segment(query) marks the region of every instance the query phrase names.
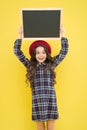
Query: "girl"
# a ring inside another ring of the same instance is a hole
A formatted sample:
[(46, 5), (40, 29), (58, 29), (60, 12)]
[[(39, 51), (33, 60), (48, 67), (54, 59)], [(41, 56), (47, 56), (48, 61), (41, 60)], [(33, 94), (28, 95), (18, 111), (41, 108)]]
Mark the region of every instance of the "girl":
[(24, 65), (25, 66), (27, 71), (26, 74), (27, 81), (29, 81), (32, 92), (32, 120), (37, 122), (37, 130), (45, 130), (45, 121), (47, 124), (47, 130), (54, 130), (55, 122), (55, 120), (59, 118), (57, 105), (55, 89), (54, 90), (55, 78), (56, 76), (54, 70), (65, 57), (67, 53), (68, 49), (68, 42), (67, 38), (64, 37), (64, 31), (63, 26), (60, 31), (61, 35), (61, 49), (58, 55), (54, 57), (51, 57), (51, 47), (47, 42), (42, 40), (38, 40), (34, 42), (30, 45), (29, 52), (31, 57), (30, 60), (26, 58), (21, 50), (22, 38), (22, 34), (23, 32), (21, 27), (19, 30), (19, 38), (15, 41), (14, 48), (14, 52), (18, 58)]

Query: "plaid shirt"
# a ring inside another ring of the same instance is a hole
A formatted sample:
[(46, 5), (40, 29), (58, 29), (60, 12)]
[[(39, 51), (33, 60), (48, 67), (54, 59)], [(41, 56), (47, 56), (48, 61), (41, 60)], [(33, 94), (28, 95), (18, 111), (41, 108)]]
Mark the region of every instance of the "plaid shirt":
[[(56, 100), (56, 95), (52, 81), (52, 75), (50, 71), (51, 70), (46, 70), (44, 71), (45, 66), (46, 64), (42, 63), (44, 64), (38, 64), (35, 76), (33, 87), (34, 88), (32, 92), (32, 120), (36, 120), (43, 121), (49, 120), (58, 119), (58, 110)], [(54, 63), (55, 67), (63, 60), (66, 55), (68, 51), (68, 42), (67, 38), (64, 38), (64, 36), (61, 40), (61, 47), (62, 47), (59, 53), (54, 59)], [(30, 63), (28, 59), (26, 58), (21, 50), (21, 45), (22, 41), (21, 39), (17, 39), (15, 42), (14, 47), (14, 52), (20, 61), (27, 67), (28, 64)]]

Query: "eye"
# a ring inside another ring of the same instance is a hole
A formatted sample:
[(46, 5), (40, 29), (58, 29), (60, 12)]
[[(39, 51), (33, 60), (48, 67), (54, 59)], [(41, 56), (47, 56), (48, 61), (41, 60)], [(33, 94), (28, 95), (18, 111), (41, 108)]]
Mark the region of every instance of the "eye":
[(36, 54), (39, 54), (41, 52), (37, 51), (36, 50)]
[(44, 50), (42, 53), (45, 54), (46, 54)]

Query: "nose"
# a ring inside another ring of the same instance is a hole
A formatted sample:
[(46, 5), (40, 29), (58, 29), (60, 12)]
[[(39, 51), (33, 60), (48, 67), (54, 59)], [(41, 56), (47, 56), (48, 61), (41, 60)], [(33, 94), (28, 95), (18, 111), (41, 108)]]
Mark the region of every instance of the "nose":
[(40, 57), (43, 57), (43, 54), (41, 52)]

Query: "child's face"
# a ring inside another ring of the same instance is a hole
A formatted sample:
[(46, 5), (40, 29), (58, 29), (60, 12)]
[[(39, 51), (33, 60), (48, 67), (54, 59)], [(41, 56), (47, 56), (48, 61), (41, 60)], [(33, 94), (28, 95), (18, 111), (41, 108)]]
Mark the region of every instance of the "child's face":
[(47, 55), (44, 49), (44, 47), (40, 46), (36, 48), (36, 59), (39, 63), (43, 63), (46, 59)]

